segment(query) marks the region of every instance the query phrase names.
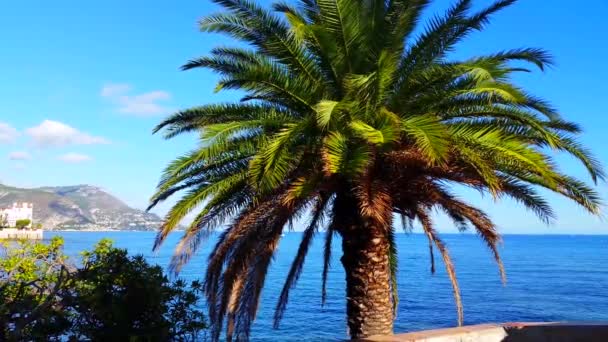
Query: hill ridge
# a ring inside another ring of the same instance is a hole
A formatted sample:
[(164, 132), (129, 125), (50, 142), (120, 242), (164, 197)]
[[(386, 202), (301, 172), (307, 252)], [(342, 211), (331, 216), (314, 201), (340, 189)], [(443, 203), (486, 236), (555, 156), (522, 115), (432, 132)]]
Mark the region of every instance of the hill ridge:
[(32, 202), (34, 206), (34, 222), (42, 224), (44, 229), (49, 230), (71, 229), (80, 230), (157, 230), (163, 222), (156, 214), (149, 213), (130, 207), (121, 200), (100, 187), (87, 184), (60, 186), (47, 186), (32, 188), (20, 188), (0, 183), (0, 207), (10, 205), (15, 202)]

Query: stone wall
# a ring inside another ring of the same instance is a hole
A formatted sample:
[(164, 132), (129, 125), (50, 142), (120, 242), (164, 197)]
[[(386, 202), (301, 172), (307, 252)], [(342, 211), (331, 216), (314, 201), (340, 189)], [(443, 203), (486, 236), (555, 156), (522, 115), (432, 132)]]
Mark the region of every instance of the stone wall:
[(4, 229), (0, 229), (0, 239), (24, 239), (41, 240), (43, 237), (43, 229), (33, 230), (25, 230), (10, 228), (6, 228)]
[(521, 323), (487, 324), (415, 332), (390, 336), (380, 336), (364, 340), (379, 342), (568, 342), (573, 341), (603, 342), (608, 341), (608, 322), (581, 323), (577, 322), (564, 322), (562, 323)]

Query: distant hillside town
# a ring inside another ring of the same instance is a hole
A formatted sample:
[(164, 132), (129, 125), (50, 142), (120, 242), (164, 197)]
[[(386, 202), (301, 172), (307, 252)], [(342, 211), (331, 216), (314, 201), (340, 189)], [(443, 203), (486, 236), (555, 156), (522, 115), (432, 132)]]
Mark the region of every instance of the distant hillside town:
[(154, 214), (130, 207), (120, 200), (97, 186), (85, 185), (62, 186), (54, 187), (21, 188), (0, 184), (0, 208), (6, 207), (0, 213), (6, 216), (9, 225), (14, 227), (17, 220), (26, 218), (33, 222), (35, 227), (41, 224), (44, 230), (83, 230), (94, 231), (117, 230), (128, 230), (151, 231), (158, 230), (162, 223), (162, 219)]
[(23, 220), (28, 223), (21, 228), (31, 228), (33, 220), (33, 203), (21, 202), (23, 203), (14, 202), (12, 206), (4, 208), (0, 208), (0, 226), (12, 227), (16, 227), (18, 221)]

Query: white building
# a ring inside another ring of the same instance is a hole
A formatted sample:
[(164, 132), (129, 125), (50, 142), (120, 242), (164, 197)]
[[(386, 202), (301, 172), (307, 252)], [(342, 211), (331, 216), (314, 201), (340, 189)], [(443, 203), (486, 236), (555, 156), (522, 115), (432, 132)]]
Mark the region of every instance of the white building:
[(33, 203), (13, 203), (13, 206), (8, 208), (0, 208), (0, 221), (6, 220), (8, 227), (15, 227), (17, 220), (28, 219), (30, 220), (30, 225), (27, 227), (31, 227), (31, 223), (33, 220)]

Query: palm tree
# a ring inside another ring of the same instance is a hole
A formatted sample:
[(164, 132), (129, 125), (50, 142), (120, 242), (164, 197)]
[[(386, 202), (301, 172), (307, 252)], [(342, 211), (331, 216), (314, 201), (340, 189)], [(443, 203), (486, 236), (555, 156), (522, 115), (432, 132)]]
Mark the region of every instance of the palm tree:
[(395, 219), (407, 227), (417, 220), (428, 238), (433, 272), (433, 250), (439, 251), (453, 286), (459, 324), (463, 321), (461, 298), (452, 261), (433, 224), (432, 210), (444, 211), (461, 231), (472, 227), (487, 244), (504, 281), (503, 267), (496, 247), (501, 238), (489, 216), (451, 193), (453, 184), (465, 185), (496, 198), (511, 197), (549, 223), (555, 214), (537, 189), (544, 188), (569, 198), (593, 214), (599, 213), (599, 198), (591, 187), (560, 171), (550, 155), (559, 150), (578, 158), (595, 182), (604, 177), (600, 165), (574, 138), (582, 132), (578, 125), (564, 120), (550, 104), (511, 83), (513, 73), (530, 71), (528, 64), (543, 70), (552, 63), (550, 55), (541, 49), (521, 48), (456, 61), (448, 57), (456, 44), (473, 32), (484, 29), (491, 15), (516, 1), (500, 0), (478, 12), (471, 11), (471, 0), (458, 0), (444, 15), (433, 17), (420, 34), (416, 34), (421, 13), (431, 0), (298, 0), (294, 3), (276, 3), (270, 11), (249, 0), (213, 0), (225, 10), (200, 20), (201, 31), (225, 34), (241, 43), (236, 47), (216, 47), (206, 56), (189, 61), (182, 69), (209, 68), (221, 76), (215, 90), (236, 89), (244, 94), (240, 102), (205, 105), (176, 112), (155, 128), (169, 138), (192, 131), (200, 135), (200, 146), (168, 164), (149, 207), (181, 192), (181, 197), (168, 213), (155, 244), (156, 249), (185, 216), (196, 209), (198, 214), (177, 246), (171, 265), (176, 273), (215, 229), (227, 223), (210, 255), (205, 278), (205, 288), (214, 338), (218, 340), (225, 325), (227, 338), (248, 339), (266, 274), (284, 229), (303, 216), (308, 217), (301, 242), (276, 306), (275, 323), (277, 327), (286, 307), (290, 289), (295, 286), (314, 235), (325, 228), (322, 303), (330, 264), (332, 239), (336, 233), (342, 238), (342, 264), (346, 273), (347, 321), (351, 338), (392, 333), (397, 296), (397, 251), (394, 238)]

